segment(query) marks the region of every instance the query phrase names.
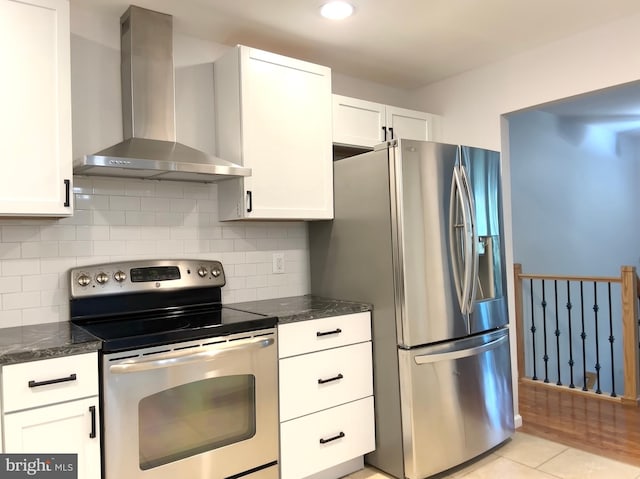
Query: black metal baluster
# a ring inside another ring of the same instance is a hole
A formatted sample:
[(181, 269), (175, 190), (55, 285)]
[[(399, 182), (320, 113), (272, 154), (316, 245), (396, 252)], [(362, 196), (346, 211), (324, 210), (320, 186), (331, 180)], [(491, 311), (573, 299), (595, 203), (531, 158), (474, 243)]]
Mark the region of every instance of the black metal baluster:
[(554, 280), (554, 294), (555, 316), (555, 327), (556, 347), (557, 355), (556, 359), (557, 365), (557, 380), (556, 385), (560, 386), (562, 385), (561, 378), (560, 348), (560, 335), (559, 322), (558, 299), (557, 280)]
[(611, 298), (611, 284), (609, 281), (608, 286), (608, 295), (609, 317), (609, 328), (610, 332), (609, 339), (610, 344), (611, 364), (611, 389), (612, 387), (611, 397), (616, 397), (615, 384), (614, 356), (614, 343), (615, 339), (613, 335), (612, 305)]
[(548, 374), (548, 361), (549, 359), (547, 347), (547, 336), (546, 313), (546, 308), (547, 306), (545, 288), (545, 280), (542, 280), (542, 301), (541, 303), (543, 315), (543, 329), (544, 351), (544, 356), (543, 356), (545, 371), (544, 383), (549, 383)]
[(598, 321), (598, 313), (599, 309), (597, 297), (597, 282), (594, 281), (594, 304), (593, 309), (594, 313), (595, 333), (596, 357), (596, 362), (595, 366), (597, 379), (596, 380), (596, 394), (601, 394), (600, 375), (600, 369), (601, 367), (599, 359), (599, 344)]
[(580, 336), (582, 340), (582, 353), (583, 375), (583, 386), (582, 390), (587, 391), (586, 363), (586, 338), (587, 336), (585, 332), (584, 304), (583, 281), (580, 281), (580, 292), (581, 314), (581, 334)]
[(530, 294), (531, 316), (531, 326), (530, 330), (532, 334), (532, 341), (533, 369), (533, 373), (532, 380), (537, 380), (536, 355), (535, 332), (536, 332), (535, 319), (534, 304), (534, 300), (533, 279), (530, 279)]
[(568, 337), (569, 339), (568, 343), (569, 347), (569, 361), (568, 363), (570, 367), (570, 381), (569, 388), (575, 388), (574, 379), (574, 373), (573, 369), (574, 365), (572, 345), (572, 322), (571, 313), (572, 307), (570, 289), (570, 281), (567, 281), (567, 301), (566, 305), (568, 318)]

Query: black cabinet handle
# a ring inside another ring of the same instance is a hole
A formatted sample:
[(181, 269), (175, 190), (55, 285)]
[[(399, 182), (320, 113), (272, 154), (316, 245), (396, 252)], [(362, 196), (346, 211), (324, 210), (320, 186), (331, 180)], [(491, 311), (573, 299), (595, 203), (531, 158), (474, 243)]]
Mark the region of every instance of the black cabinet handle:
[(247, 207), (246, 211), (248, 212), (252, 212), (252, 191), (248, 190), (247, 191), (246, 193), (247, 197)]
[(64, 180), (65, 190), (65, 201), (63, 205), (65, 207), (69, 207), (70, 205), (70, 182), (69, 178)]
[(28, 383), (28, 387), (30, 388), (48, 385), (65, 382), (72, 381), (76, 381), (77, 377), (75, 373), (67, 377), (48, 380), (38, 382), (31, 379)]
[(89, 435), (89, 438), (96, 438), (96, 407), (94, 406), (90, 406), (89, 409), (91, 416), (91, 431)]
[(386, 141), (387, 139), (387, 129), (384, 125), (382, 128), (383, 132), (383, 141)]
[(390, 140), (393, 140), (394, 138), (393, 127), (389, 127), (388, 130), (389, 128), (390, 136)]
[(325, 444), (335, 440), (340, 439), (345, 437), (345, 433), (341, 431), (338, 435), (331, 437), (327, 439), (322, 438), (319, 440), (320, 444)]
[(344, 378), (344, 376), (340, 373), (336, 376), (331, 378), (325, 379), (318, 379), (318, 384), (325, 384), (334, 381), (339, 380)]
[(336, 329), (331, 331), (319, 332), (317, 332), (317, 337), (320, 337), (329, 335), (338, 334), (342, 332), (343, 331), (339, 328)]

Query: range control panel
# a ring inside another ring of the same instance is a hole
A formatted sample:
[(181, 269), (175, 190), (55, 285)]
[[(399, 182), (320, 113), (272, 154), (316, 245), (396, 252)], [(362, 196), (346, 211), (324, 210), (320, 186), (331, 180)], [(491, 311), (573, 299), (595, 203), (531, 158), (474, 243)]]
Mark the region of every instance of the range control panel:
[(177, 289), (209, 286), (220, 287), (224, 286), (226, 282), (223, 267), (219, 261), (209, 260), (143, 260), (132, 262), (120, 262), (91, 265), (70, 269), (70, 289), (72, 298), (133, 292), (155, 291), (165, 289)]

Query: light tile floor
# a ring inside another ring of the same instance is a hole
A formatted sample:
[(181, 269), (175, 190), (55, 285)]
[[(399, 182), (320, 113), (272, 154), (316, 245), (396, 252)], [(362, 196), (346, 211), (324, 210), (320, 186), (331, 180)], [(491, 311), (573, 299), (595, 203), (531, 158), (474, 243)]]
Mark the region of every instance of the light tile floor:
[[(457, 469), (435, 476), (434, 479), (571, 479), (640, 479), (640, 468), (612, 460), (530, 435), (524, 433), (516, 432), (512, 439), (490, 453)], [(388, 475), (368, 466), (362, 470), (350, 475), (347, 479), (389, 479)]]

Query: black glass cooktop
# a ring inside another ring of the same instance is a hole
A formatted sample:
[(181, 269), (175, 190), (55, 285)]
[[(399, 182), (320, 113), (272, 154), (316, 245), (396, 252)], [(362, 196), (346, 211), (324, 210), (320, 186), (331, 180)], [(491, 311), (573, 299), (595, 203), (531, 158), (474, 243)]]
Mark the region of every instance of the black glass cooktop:
[(80, 321), (72, 320), (75, 330), (84, 330), (103, 341), (102, 352), (113, 352), (203, 338), (219, 336), (274, 327), (278, 318), (217, 306), (178, 308), (160, 311), (152, 311), (113, 318), (105, 318), (85, 319)]

